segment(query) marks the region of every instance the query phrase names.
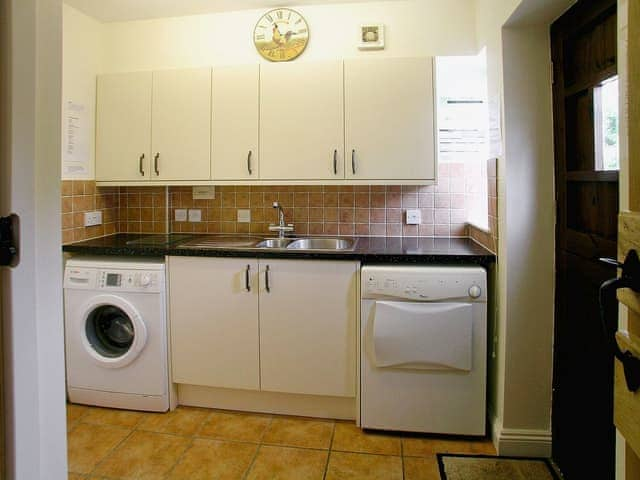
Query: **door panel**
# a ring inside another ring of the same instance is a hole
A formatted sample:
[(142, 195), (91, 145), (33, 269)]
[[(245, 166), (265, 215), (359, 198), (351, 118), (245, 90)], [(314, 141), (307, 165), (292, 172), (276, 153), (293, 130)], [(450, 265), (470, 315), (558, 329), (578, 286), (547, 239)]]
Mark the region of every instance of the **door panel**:
[(227, 67), (215, 67), (213, 71), (212, 84), (212, 178), (216, 180), (238, 180), (259, 178), (258, 126), (259, 104), (259, 65), (243, 65)]
[(101, 181), (134, 180), (138, 181), (151, 179), (150, 161), (151, 131), (151, 109), (152, 75), (150, 71), (99, 76), (97, 81), (96, 158), (96, 180)]
[(156, 180), (208, 180), (210, 176), (211, 95), (211, 68), (158, 71), (153, 73), (152, 140), (152, 168), (151, 179)]
[[(349, 397), (355, 396), (356, 368), (357, 266), (356, 262), (281, 260), (260, 260), (260, 349), (261, 389), (267, 391)], [(268, 275), (268, 291), (264, 275)]]
[(403, 179), (418, 180), (435, 178), (434, 113), (434, 103), (432, 61), (427, 58), (397, 58), (393, 59), (357, 59), (345, 61), (345, 134), (347, 159), (345, 169), (347, 178), (358, 179)]
[[(615, 471), (615, 429), (613, 425), (613, 361), (603, 335), (599, 313), (598, 293), (600, 284), (615, 275), (615, 268), (601, 263), (598, 258), (615, 255), (618, 205), (618, 171), (597, 171), (595, 140), (596, 90), (604, 80), (616, 75), (616, 0), (581, 0), (552, 25), (551, 33), (554, 80), (553, 85), (557, 212), (556, 237), (556, 296), (554, 338), (554, 367), (552, 413), (552, 456), (567, 480), (586, 478), (613, 480)], [(615, 316), (615, 304), (608, 310)]]
[[(259, 373), (257, 261), (253, 259), (227, 259), (179, 257), (170, 257), (169, 267), (170, 289), (170, 310), (173, 382), (185, 384), (259, 390)], [(250, 291), (246, 290), (246, 274), (248, 266)]]
[(293, 180), (341, 179), (344, 175), (343, 68), (342, 61), (327, 61), (323, 62), (262, 64), (260, 74), (260, 179)]

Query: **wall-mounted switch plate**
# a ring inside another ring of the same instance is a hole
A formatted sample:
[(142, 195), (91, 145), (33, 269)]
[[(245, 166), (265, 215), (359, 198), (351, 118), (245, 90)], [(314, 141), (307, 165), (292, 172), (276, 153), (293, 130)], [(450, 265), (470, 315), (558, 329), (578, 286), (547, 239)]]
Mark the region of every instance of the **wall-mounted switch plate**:
[(238, 209), (237, 212), (237, 222), (242, 223), (250, 223), (251, 220), (250, 211), (249, 209)]
[(191, 222), (200, 222), (201, 220), (201, 210), (199, 209), (189, 209), (188, 212), (188, 221)]
[(187, 221), (187, 210), (185, 209), (176, 209), (175, 212), (175, 221)]
[(406, 210), (406, 224), (411, 225), (416, 225), (421, 223), (421, 213), (419, 209), (410, 209)]
[(100, 225), (102, 224), (102, 212), (100, 211), (93, 211), (91, 212), (85, 212), (84, 215), (84, 226), (86, 227)]

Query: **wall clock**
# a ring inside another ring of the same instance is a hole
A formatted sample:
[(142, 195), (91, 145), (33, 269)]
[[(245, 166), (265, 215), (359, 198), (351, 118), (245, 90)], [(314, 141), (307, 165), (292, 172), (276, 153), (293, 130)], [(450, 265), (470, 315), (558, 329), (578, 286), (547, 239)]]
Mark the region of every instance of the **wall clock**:
[(270, 61), (279, 62), (292, 60), (298, 57), (306, 48), (309, 38), (308, 26), (304, 18), (296, 11), (286, 8), (279, 8), (267, 12), (258, 21), (254, 30), (254, 43), (261, 56)]

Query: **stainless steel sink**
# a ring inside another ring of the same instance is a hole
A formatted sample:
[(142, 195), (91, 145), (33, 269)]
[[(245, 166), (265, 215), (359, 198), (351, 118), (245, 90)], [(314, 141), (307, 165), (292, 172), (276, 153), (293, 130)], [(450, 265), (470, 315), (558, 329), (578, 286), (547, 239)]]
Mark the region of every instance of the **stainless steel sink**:
[(259, 237), (224, 235), (206, 235), (199, 238), (195, 238), (188, 242), (181, 244), (180, 248), (206, 249), (223, 248), (245, 248), (252, 247), (263, 238)]
[(302, 238), (294, 240), (285, 247), (289, 250), (324, 250), (322, 251), (350, 250), (354, 248), (355, 244), (354, 240), (350, 238), (334, 238), (313, 237), (309, 238)]
[(262, 248), (285, 248), (294, 240), (290, 238), (268, 238), (270, 239), (265, 239), (256, 244), (255, 247)]

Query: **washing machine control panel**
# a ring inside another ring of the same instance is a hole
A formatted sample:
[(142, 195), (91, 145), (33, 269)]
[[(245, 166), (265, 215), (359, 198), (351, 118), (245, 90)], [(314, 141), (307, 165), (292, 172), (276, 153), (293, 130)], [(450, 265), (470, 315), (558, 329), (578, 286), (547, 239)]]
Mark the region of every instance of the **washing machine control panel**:
[(158, 272), (131, 271), (103, 270), (99, 270), (97, 280), (97, 288), (106, 290), (115, 289), (122, 291), (147, 291), (151, 292), (158, 291)]
[(82, 289), (88, 289), (110, 291), (144, 292), (155, 293), (162, 291), (164, 288), (164, 278), (162, 272), (154, 271), (134, 270), (75, 268), (68, 268), (65, 272), (65, 288)]

